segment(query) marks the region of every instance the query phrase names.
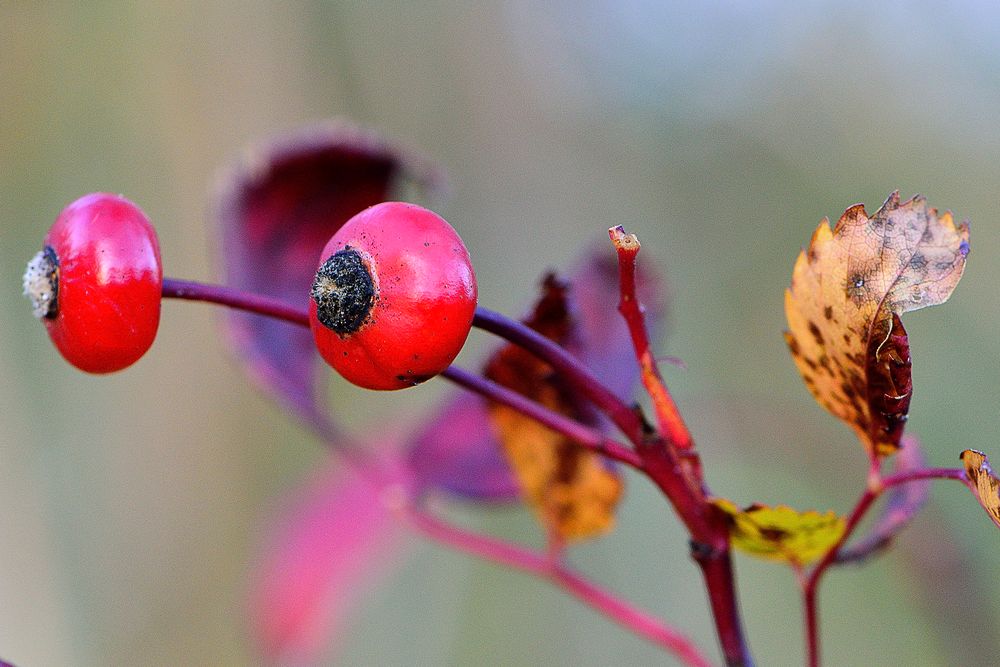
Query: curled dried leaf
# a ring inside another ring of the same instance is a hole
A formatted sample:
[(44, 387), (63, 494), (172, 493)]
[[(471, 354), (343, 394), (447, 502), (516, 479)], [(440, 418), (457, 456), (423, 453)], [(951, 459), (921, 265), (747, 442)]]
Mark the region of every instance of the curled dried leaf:
[[(490, 409), (493, 424), (527, 501), (547, 529), (564, 540), (582, 539), (604, 533), (613, 527), (615, 509), (622, 495), (622, 482), (617, 473), (595, 454), (578, 447), (572, 441), (514, 410), (495, 403)], [(540, 403), (552, 410), (584, 422), (595, 423), (594, 415), (559, 378), (549, 365), (517, 346), (507, 345), (491, 359), (484, 371), (487, 377)], [(567, 285), (550, 275), (545, 279), (542, 296), (526, 324), (561, 345), (570, 345), (574, 332), (567, 301)]]
[(772, 507), (756, 503), (740, 510), (732, 501), (722, 498), (716, 498), (711, 502), (726, 515), (729, 524), (731, 541), (734, 547), (756, 557), (802, 565), (809, 564), (822, 556), (840, 540), (846, 528), (845, 519), (831, 511), (820, 513), (812, 510), (801, 512), (787, 506), (780, 505)]
[(871, 457), (886, 456), (898, 449), (912, 394), (909, 345), (899, 314), (947, 301), (962, 275), (969, 248), (967, 223), (956, 226), (950, 212), (939, 215), (920, 195), (900, 204), (898, 192), (894, 192), (870, 218), (861, 204), (848, 208), (831, 231), (828, 221), (823, 220), (814, 233), (808, 248), (799, 254), (784, 302), (789, 329), (785, 339), (806, 385), (819, 404), (852, 427)]
[(964, 465), (967, 478), (975, 485), (975, 492), (980, 503), (996, 525), (1000, 528), (1000, 479), (993, 470), (986, 455), (979, 451), (970, 449), (962, 452), (961, 459)]

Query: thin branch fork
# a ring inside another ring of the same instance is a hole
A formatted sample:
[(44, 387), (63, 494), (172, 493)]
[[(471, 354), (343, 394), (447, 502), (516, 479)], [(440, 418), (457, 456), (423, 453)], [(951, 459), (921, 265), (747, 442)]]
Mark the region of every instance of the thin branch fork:
[(807, 662), (810, 667), (818, 667), (820, 663), (819, 617), (817, 600), (818, 588), (823, 576), (832, 564), (836, 564), (838, 554), (876, 501), (884, 492), (896, 486), (928, 479), (952, 479), (968, 486), (964, 471), (959, 469), (931, 468), (913, 470), (897, 473), (884, 477), (880, 473), (880, 461), (876, 458), (872, 463), (868, 474), (869, 482), (848, 517), (843, 535), (825, 554), (802, 581), (802, 590), (805, 619)]

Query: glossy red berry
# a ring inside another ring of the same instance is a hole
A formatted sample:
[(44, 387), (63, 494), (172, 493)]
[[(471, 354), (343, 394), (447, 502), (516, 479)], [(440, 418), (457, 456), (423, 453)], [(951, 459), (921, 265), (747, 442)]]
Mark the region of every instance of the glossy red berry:
[(35, 314), (44, 324), (54, 344), (67, 361), (81, 370), (92, 373), (108, 373), (123, 369), (138, 360), (151, 347), (158, 328), (162, 285), (162, 271), (158, 241), (154, 229), (143, 212), (127, 199), (113, 194), (95, 193), (78, 199), (63, 210), (44, 239), (43, 248), (28, 264), (24, 277), (24, 292), (31, 300)]
[(326, 244), (311, 292), (310, 323), (320, 355), (349, 382), (370, 389), (399, 389), (419, 384), (446, 369), (461, 349), (469, 333), (477, 301), (477, 284), (467, 249), (454, 229), (437, 214), (413, 204), (390, 202), (371, 207), (350, 219)]

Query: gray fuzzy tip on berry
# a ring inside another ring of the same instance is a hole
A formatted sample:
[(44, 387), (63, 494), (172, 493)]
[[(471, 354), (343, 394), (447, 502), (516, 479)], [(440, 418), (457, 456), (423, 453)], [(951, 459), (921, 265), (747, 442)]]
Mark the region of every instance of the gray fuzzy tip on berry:
[(322, 324), (344, 338), (359, 330), (369, 316), (375, 301), (375, 288), (373, 280), (360, 254), (348, 245), (325, 261), (318, 270), (311, 291), (311, 296), (317, 306), (317, 319)]
[(28, 261), (22, 280), (23, 293), (31, 302), (34, 316), (39, 319), (55, 318), (57, 310), (58, 280), (58, 261), (52, 248), (47, 246)]

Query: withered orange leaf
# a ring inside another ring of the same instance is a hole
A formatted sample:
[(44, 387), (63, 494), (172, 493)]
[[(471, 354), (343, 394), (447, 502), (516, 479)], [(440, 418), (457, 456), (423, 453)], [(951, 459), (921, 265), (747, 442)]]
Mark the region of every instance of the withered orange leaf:
[(831, 231), (828, 219), (820, 222), (807, 249), (799, 254), (784, 302), (789, 329), (784, 336), (806, 385), (819, 404), (852, 427), (872, 458), (896, 452), (907, 416), (912, 390), (908, 339), (899, 314), (946, 301), (962, 276), (969, 247), (967, 223), (956, 226), (949, 211), (939, 216), (920, 195), (902, 203), (895, 191), (871, 218), (861, 203), (848, 208)]
[(847, 526), (844, 518), (831, 511), (823, 513), (812, 511), (801, 512), (783, 505), (771, 507), (760, 504), (754, 504), (741, 510), (732, 502), (723, 498), (714, 498), (712, 503), (728, 517), (731, 542), (737, 549), (758, 557), (801, 565), (809, 564), (822, 556), (841, 539)]
[(995, 524), (1000, 528), (1000, 480), (994, 472), (985, 454), (976, 450), (969, 449), (962, 452), (961, 459), (963, 461), (967, 477), (976, 487), (975, 491), (979, 501)]
[[(506, 454), (515, 472), (527, 502), (547, 529), (564, 540), (583, 539), (601, 534), (613, 528), (615, 509), (622, 495), (622, 482), (616, 471), (597, 455), (579, 447), (565, 437), (512, 409), (498, 404), (491, 404), (491, 416)], [(507, 345), (487, 363), (485, 371), (487, 377), (544, 405), (552, 410), (586, 423), (594, 423), (594, 418), (588, 407), (580, 402), (549, 365), (517, 346)], [(543, 295), (525, 324), (564, 346), (572, 343), (573, 327), (567, 302), (567, 286), (550, 274), (543, 283)]]

